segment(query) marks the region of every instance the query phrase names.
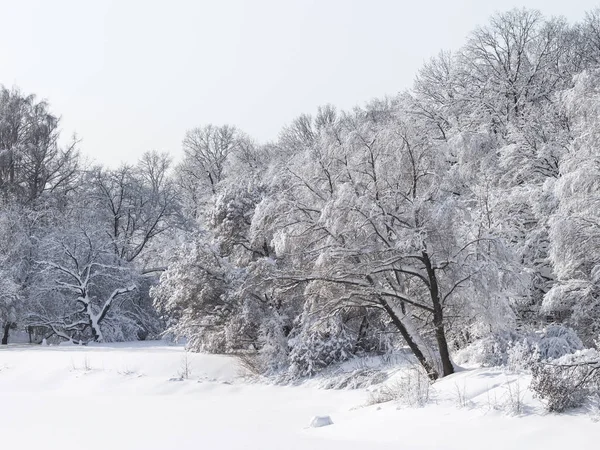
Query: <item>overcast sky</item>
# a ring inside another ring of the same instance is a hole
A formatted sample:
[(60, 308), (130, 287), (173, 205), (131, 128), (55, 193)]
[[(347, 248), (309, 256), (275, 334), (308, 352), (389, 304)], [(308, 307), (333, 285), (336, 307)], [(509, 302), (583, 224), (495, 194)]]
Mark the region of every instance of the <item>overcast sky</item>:
[(546, 15), (562, 15), (575, 22), (598, 3), (592, 0), (454, 1), (313, 0), (113, 1), (54, 0), (50, 1), (0, 0), (0, 83), (49, 99), (53, 110), (61, 116), (64, 135), (79, 134), (83, 153), (109, 165), (135, 161), (144, 150), (154, 149), (178, 155), (185, 129), (209, 123), (236, 125), (262, 142), (276, 138), (280, 128), (302, 113), (313, 113), (319, 105), (330, 103), (344, 109), (409, 87), (419, 66), (441, 49), (459, 49), (471, 29), (486, 22), (490, 14), (519, 6), (539, 9)]

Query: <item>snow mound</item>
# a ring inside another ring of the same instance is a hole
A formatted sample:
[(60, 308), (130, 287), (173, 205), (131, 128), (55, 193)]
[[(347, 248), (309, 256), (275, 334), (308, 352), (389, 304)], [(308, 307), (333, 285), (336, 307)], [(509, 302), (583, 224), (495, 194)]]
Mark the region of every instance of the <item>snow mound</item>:
[(312, 428), (317, 428), (331, 425), (334, 423), (333, 422), (330, 416), (314, 416), (311, 421), (309, 427)]

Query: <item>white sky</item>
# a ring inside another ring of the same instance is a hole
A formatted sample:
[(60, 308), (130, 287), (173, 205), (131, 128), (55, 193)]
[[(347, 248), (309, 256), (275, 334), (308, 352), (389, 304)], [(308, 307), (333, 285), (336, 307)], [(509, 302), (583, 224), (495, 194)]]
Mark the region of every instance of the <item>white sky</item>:
[(154, 149), (178, 155), (185, 130), (202, 124), (234, 124), (260, 141), (275, 139), (280, 129), (301, 113), (313, 113), (319, 105), (330, 103), (344, 109), (409, 87), (419, 66), (442, 49), (455, 50), (462, 45), (470, 29), (486, 23), (490, 14), (517, 6), (540, 9), (546, 16), (562, 15), (571, 21), (580, 20), (586, 12), (599, 4), (592, 0), (531, 0), (527, 1), (443, 0), (386, 1), (382, 0), (256, 0), (168, 1), (0, 0), (0, 82), (8, 87), (15, 86), (49, 100), (54, 111), (62, 116), (63, 135), (79, 134), (83, 153), (109, 165), (135, 161), (145, 150)]

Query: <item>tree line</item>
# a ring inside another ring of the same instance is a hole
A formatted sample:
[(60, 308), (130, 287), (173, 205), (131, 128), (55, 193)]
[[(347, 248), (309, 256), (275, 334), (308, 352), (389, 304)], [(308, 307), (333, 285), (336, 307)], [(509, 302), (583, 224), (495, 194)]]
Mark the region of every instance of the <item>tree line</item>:
[(58, 145), (58, 121), (45, 103), (4, 88), (0, 101), (0, 178), (2, 231), (0, 314), (6, 333), (13, 326), (31, 328), (37, 335), (78, 341), (131, 339), (162, 335), (186, 339), (188, 347), (200, 351), (245, 353), (258, 372), (306, 376), (356, 355), (384, 353), (405, 346), (433, 379), (453, 373), (452, 353), (492, 334), (511, 332), (536, 332), (551, 322), (572, 328), (588, 347), (600, 337), (600, 176), (600, 90), (600, 10), (589, 12), (581, 23), (570, 24), (561, 18), (545, 18), (537, 11), (517, 9), (494, 15), (487, 25), (475, 29), (458, 52), (442, 52), (421, 68), (411, 89), (344, 112), (325, 105), (313, 115), (302, 115), (283, 129), (275, 142), (260, 144), (234, 126), (204, 126), (188, 131), (183, 141), (183, 159), (174, 165), (165, 154), (147, 152), (137, 164), (113, 170), (83, 164), (75, 142), (64, 148)]

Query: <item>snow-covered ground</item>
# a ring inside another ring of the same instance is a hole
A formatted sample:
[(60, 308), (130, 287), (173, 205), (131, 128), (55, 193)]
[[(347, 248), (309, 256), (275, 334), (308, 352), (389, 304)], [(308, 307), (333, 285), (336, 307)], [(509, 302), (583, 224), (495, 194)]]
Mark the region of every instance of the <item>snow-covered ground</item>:
[[(212, 355), (186, 354), (182, 348), (157, 342), (84, 347), (64, 346), (51, 347), (18, 345), (0, 348), (0, 434), (3, 448), (44, 448), (50, 450), (83, 447), (87, 450), (104, 449), (152, 450), (221, 449), (277, 450), (308, 449), (324, 450), (431, 449), (595, 449), (600, 441), (600, 426), (586, 414), (545, 415), (527, 390), (527, 378), (486, 369), (463, 371), (435, 384), (430, 391), (430, 402), (424, 407), (400, 407), (394, 402), (365, 406), (374, 397), (365, 390), (321, 390), (317, 381), (294, 387), (273, 386), (248, 381), (234, 358)], [(307, 426), (315, 415), (330, 415), (334, 424), (316, 429)], [(517, 397), (522, 400), (522, 412), (516, 415), (507, 413)], [(387, 382), (395, 387), (394, 376)], [(187, 368), (189, 378), (181, 379)]]

